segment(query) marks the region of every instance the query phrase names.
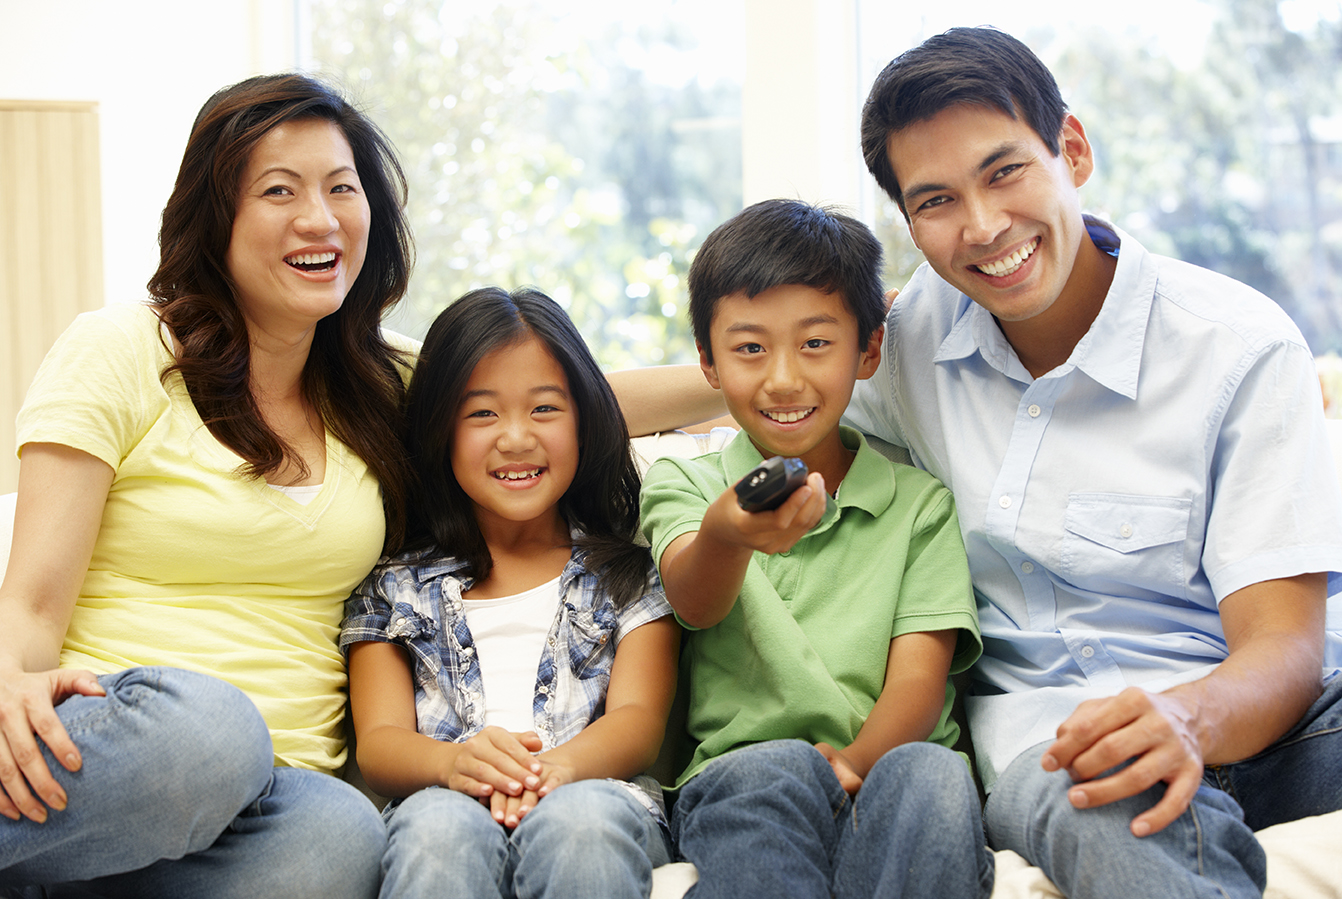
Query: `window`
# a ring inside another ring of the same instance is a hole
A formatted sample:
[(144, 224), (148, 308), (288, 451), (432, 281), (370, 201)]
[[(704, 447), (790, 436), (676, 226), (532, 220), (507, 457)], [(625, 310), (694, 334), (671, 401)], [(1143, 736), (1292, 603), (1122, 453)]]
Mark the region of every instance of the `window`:
[(453, 3), (435, 0), (309, 0), (313, 68), (346, 83), (397, 145), (410, 181), (410, 207), (418, 257), (408, 300), (390, 326), (420, 337), (441, 307), (473, 287), (534, 285), (565, 305), (603, 365), (610, 368), (696, 359), (686, 315), (688, 256), (714, 226), (742, 207), (741, 116), (744, 17), (742, 0), (691, 0), (645, 5), (595, 0)]
[[(1342, 43), (1342, 8), (1333, 0), (1131, 0), (1121, 9), (1047, 1), (1033, 6), (1027, 23), (1003, 19), (1000, 5), (966, 0), (944, 14), (929, 6), (913, 18), (898, 4), (861, 0), (864, 85), (898, 52), (954, 25), (995, 23), (1028, 43), (1054, 73), (1068, 105), (1086, 127), (1097, 156), (1097, 173), (1082, 190), (1083, 207), (1114, 222), (1152, 250), (1213, 269), (1249, 284), (1276, 300), (1297, 322), (1316, 354), (1342, 351), (1342, 89), (1337, 56)], [(922, 258), (910, 243), (899, 209), (871, 184), (876, 225), (889, 254), (889, 283), (902, 285)]]

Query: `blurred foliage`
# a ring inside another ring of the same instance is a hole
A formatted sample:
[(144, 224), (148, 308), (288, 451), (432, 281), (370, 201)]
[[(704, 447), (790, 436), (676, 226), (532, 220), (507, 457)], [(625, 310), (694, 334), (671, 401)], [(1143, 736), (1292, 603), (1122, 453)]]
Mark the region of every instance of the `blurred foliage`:
[[(1301, 31), (1288, 29), (1278, 0), (1210, 0), (1205, 7), (1213, 18), (1201, 64), (1180, 66), (1162, 53), (1151, 32), (1159, 23), (1124, 28), (1111, 22), (1101, 27), (1017, 31), (1051, 68), (1071, 108), (1086, 129), (1097, 156), (1096, 173), (1082, 191), (1083, 207), (1115, 223), (1153, 250), (1215, 270), (1249, 284), (1276, 300), (1296, 321), (1316, 354), (1342, 350), (1342, 16), (1323, 18)], [(902, 286), (920, 262), (896, 205), (884, 200), (878, 210), (878, 229), (889, 251), (888, 283)]]
[(710, 229), (741, 206), (740, 84), (685, 79), (676, 85), (657, 82), (638, 62), (651, 55), (692, 47), (692, 37), (669, 15), (656, 23), (609, 22), (575, 40), (561, 37), (575, 29), (557, 27), (565, 12), (541, 1), (468, 4), (433, 0), (312, 0), (312, 54), (320, 73), (344, 83), (394, 141), (407, 171), (418, 258), (408, 300), (388, 323), (405, 333), (420, 337), (442, 307), (474, 286), (535, 286), (564, 304), (605, 368), (697, 359), (686, 316), (688, 258)]

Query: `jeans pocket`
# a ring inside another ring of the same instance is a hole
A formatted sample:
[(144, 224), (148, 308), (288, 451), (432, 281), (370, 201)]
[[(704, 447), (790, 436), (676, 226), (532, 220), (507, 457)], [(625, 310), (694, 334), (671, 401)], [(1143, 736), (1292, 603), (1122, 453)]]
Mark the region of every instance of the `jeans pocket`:
[(1108, 593), (1134, 588), (1180, 597), (1185, 596), (1184, 555), (1193, 501), (1187, 498), (1095, 493), (1077, 493), (1070, 496), (1065, 516), (1060, 565), (1061, 572), (1072, 585), (1084, 590)]

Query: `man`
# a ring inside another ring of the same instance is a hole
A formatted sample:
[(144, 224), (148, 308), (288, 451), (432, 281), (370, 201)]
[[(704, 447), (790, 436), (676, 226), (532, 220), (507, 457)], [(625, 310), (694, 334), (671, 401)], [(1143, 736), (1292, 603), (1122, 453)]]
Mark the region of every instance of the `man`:
[(967, 707), (980, 769), (990, 794), (985, 814), (990, 844), (1015, 850), (1041, 867), (1068, 896), (1257, 896), (1265, 885), (1265, 860), (1251, 829), (1342, 807), (1342, 678), (1324, 668), (1326, 595), (1342, 586), (1342, 499), (1330, 459), (1313, 359), (1297, 329), (1271, 301), (1230, 279), (1150, 253), (1113, 226), (1082, 214), (1078, 191), (1094, 170), (1093, 152), (1081, 122), (1067, 112), (1051, 74), (1026, 47), (1005, 33), (986, 29), (952, 29), (899, 56), (876, 80), (864, 109), (862, 143), (868, 167), (905, 214), (913, 239), (928, 260), (893, 303), (887, 320), (885, 365), (855, 392), (847, 419), (865, 431), (901, 445), (954, 493), (978, 599), (985, 649)]

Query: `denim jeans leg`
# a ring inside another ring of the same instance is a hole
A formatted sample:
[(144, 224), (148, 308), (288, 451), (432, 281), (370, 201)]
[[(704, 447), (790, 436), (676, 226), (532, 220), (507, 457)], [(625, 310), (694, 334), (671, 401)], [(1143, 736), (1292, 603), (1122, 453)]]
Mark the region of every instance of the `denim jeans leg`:
[(1163, 783), (1129, 799), (1088, 809), (1075, 809), (1066, 797), (1072, 782), (1066, 772), (1044, 772), (1039, 762), (1047, 743), (1040, 743), (1014, 760), (995, 784), (984, 813), (990, 846), (1013, 850), (1044, 871), (1069, 899), (1112, 899), (1115, 895), (1136, 899), (1235, 899), (1261, 896), (1266, 880), (1266, 856), (1244, 820), (1239, 806), (1225, 793), (1203, 785), (1184, 814), (1158, 833), (1138, 839), (1129, 831), (1131, 820), (1163, 797)]
[(380, 896), (407, 899), (430, 897), (437, 899), (488, 899), (501, 896), (508, 854), (508, 833), (479, 801), (460, 792), (431, 786), (409, 796), (392, 811), (387, 824), (388, 844), (382, 865), (383, 879)]
[(978, 795), (964, 760), (947, 748), (929, 743), (912, 743), (893, 748), (873, 766), (844, 819), (835, 864), (834, 896), (838, 899), (987, 899), (992, 891), (996, 863), (984, 840)]
[(669, 861), (669, 836), (650, 812), (622, 785), (605, 780), (586, 780), (563, 785), (542, 799), (512, 833), (510, 860), (512, 894), (519, 899), (646, 899), (651, 892), (652, 868)]
[(672, 831), (682, 857), (696, 865), (700, 879), (687, 895), (696, 899), (742, 899), (786, 896), (790, 899), (828, 899), (831, 894), (833, 854), (837, 844), (836, 817), (844, 812), (848, 798), (824, 757), (807, 742), (789, 740), (765, 742), (737, 749), (714, 760), (682, 788), (673, 810)]
[(1334, 675), (1325, 686), (1324, 693), (1289, 732), (1261, 753), (1247, 760), (1209, 769), (1207, 780), (1230, 794), (1244, 809), (1246, 821), (1255, 831), (1283, 822), (1326, 813), (1342, 808), (1342, 676)]
[(143, 868), (163, 859), (179, 858), (208, 848), (241, 811), (267, 786), (273, 764), (270, 738), (259, 712), (241, 691), (214, 677), (170, 668), (135, 668), (100, 678), (106, 697), (72, 696), (57, 706), (58, 715), (82, 754), (81, 771), (69, 773), (44, 749), (49, 768), (70, 799), (66, 811), (50, 813), (46, 823), (0, 821), (0, 887), (69, 882)]

